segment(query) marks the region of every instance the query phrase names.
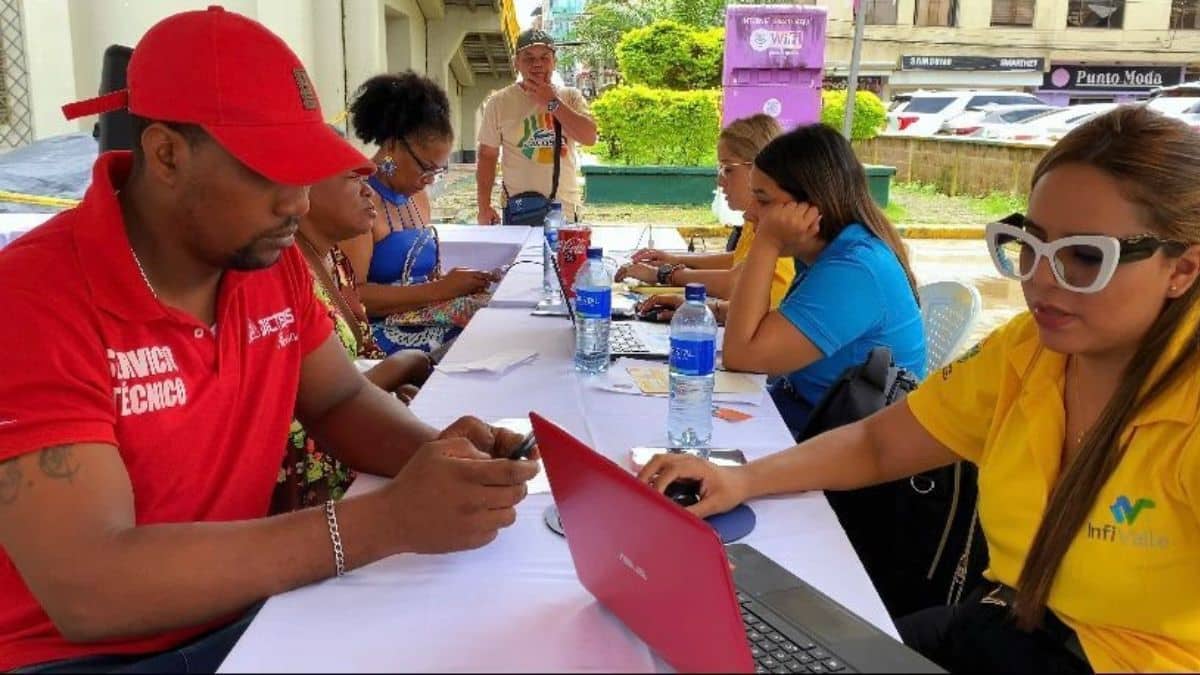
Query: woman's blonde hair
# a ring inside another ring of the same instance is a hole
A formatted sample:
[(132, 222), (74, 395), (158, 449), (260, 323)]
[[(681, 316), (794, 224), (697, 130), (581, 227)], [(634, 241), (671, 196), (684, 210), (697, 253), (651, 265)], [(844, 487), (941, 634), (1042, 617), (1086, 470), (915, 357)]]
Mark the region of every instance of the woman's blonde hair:
[[(1101, 491), (1121, 461), (1128, 446), (1121, 440), (1134, 415), (1185, 377), (1195, 377), (1194, 361), (1200, 352), (1200, 335), (1195, 331), (1183, 337), (1183, 348), (1163, 370), (1154, 370), (1200, 297), (1200, 285), (1194, 284), (1182, 297), (1168, 301), (1141, 341), (1114, 394), (1072, 461), (1065, 467), (1051, 495), (1018, 581), (1014, 612), (1019, 626), (1029, 630), (1040, 624), (1059, 566), (1093, 509)], [(1141, 208), (1152, 228), (1165, 237), (1193, 244), (1200, 243), (1200, 135), (1184, 124), (1141, 106), (1126, 106), (1090, 121), (1070, 133), (1045, 155), (1034, 172), (1033, 185), (1063, 164), (1084, 164), (1103, 171), (1118, 180), (1123, 197)]]
[(760, 151), (784, 131), (775, 118), (761, 113), (752, 116), (735, 120), (720, 133), (718, 141), (725, 143), (738, 160), (748, 162), (753, 161)]

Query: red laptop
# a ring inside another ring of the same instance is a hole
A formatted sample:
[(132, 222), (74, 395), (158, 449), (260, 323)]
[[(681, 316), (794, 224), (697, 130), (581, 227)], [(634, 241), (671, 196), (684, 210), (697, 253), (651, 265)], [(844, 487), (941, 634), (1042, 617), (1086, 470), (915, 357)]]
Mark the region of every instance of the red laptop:
[(634, 476), (537, 414), (530, 416), (576, 571), (584, 587), (675, 669), (683, 671), (839, 673), (850, 672), (942, 672), (938, 667), (828, 598), (748, 545), (723, 546), (710, 526), (640, 482)]

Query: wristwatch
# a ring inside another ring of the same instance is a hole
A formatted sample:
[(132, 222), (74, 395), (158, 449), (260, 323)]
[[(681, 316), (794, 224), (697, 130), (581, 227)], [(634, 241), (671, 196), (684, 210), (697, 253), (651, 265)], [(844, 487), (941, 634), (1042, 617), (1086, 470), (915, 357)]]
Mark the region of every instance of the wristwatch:
[(666, 286), (670, 284), (671, 277), (675, 271), (684, 267), (683, 265), (675, 264), (664, 264), (659, 266), (657, 273), (657, 281), (659, 285)]
[(553, 113), (560, 107), (561, 103), (557, 98), (550, 100), (547, 104), (547, 108), (548, 112)]

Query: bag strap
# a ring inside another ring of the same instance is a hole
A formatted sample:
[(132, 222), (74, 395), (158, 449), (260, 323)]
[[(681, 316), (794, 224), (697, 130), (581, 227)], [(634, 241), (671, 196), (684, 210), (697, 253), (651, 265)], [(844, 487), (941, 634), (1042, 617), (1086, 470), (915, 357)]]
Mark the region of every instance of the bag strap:
[(555, 201), (560, 180), (561, 164), (561, 151), (563, 143), (563, 136), (561, 124), (556, 117), (554, 121), (555, 135), (555, 139), (553, 159), (553, 168), (552, 189), (549, 196), (549, 201)]
[(886, 392), (888, 388), (889, 373), (892, 363), (892, 352), (888, 347), (881, 346), (871, 349), (866, 362), (862, 367), (861, 376), (880, 390)]

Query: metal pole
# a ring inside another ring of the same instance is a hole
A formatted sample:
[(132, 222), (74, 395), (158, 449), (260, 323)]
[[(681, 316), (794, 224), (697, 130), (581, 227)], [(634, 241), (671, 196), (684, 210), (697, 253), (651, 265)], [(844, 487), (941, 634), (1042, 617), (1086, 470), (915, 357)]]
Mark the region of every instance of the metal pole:
[(865, 26), (865, 16), (866, 10), (864, 0), (855, 1), (855, 28), (849, 72), (847, 82), (847, 96), (843, 127), (843, 134), (847, 139), (851, 138), (853, 120), (854, 116), (863, 37)]

